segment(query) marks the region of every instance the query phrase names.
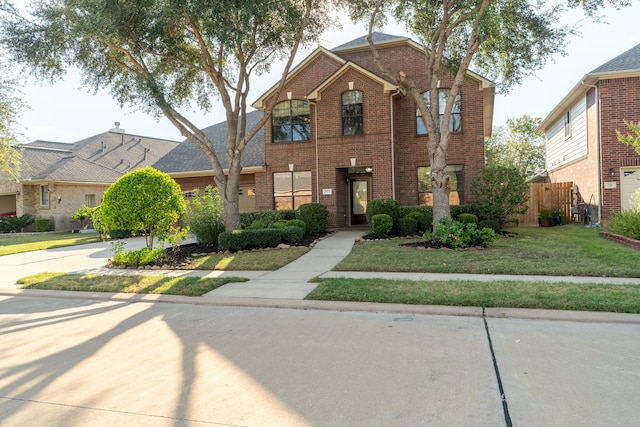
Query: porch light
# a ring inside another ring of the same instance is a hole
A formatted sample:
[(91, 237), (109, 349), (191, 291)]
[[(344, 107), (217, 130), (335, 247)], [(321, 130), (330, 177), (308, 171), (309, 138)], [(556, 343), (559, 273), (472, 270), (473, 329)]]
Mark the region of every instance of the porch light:
[(614, 176), (615, 172), (614, 173), (614, 169), (612, 166), (610, 169), (609, 167), (609, 172), (611, 176)]

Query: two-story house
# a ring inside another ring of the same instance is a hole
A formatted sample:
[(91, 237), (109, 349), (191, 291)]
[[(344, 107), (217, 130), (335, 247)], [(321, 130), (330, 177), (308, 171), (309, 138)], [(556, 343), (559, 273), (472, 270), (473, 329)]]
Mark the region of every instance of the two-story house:
[(584, 75), (571, 90), (541, 123), (540, 130), (546, 135), (546, 166), (549, 182), (573, 182), (577, 188), (577, 206), (591, 206), (591, 215), (597, 218), (606, 218), (617, 212), (634, 207), (632, 196), (636, 189), (640, 188), (640, 156), (630, 147), (622, 145), (617, 139), (617, 131), (626, 132), (625, 122), (640, 122), (640, 44)]
[[(270, 124), (264, 129), (265, 159), (264, 171), (255, 174), (255, 201), (257, 210), (295, 208), (304, 203), (317, 202), (328, 207), (331, 227), (346, 227), (365, 223), (366, 202), (372, 199), (387, 198), (395, 199), (402, 205), (431, 204), (430, 164), (427, 152), (427, 135), (414, 101), (402, 93), (396, 85), (385, 78), (376, 65), (365, 37), (361, 37), (331, 50), (320, 47), (303, 60), (289, 75), (275, 106)], [(447, 157), (448, 171), (452, 179), (451, 204), (471, 203), (470, 180), (484, 168), (484, 141), (491, 133), (495, 84), (469, 71), (464, 82), (449, 125), (452, 132)], [(423, 88), (425, 97), (430, 96), (424, 69), (425, 54), (422, 46), (407, 38), (376, 33), (374, 38), (381, 60), (392, 73), (404, 72), (419, 88)], [(259, 110), (263, 109), (276, 93), (274, 87), (259, 98), (252, 106)], [(438, 96), (444, 103), (453, 78), (441, 78)]]

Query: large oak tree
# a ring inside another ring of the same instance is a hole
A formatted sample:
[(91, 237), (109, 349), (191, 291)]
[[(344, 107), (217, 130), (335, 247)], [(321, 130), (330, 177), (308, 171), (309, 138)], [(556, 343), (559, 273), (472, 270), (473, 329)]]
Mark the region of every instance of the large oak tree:
[[(566, 4), (545, 0), (349, 0), (350, 13), (354, 20), (366, 20), (369, 24), (369, 43), (379, 69), (414, 99), (429, 135), (427, 149), (430, 161), (433, 198), (434, 224), (450, 215), (449, 188), (450, 179), (446, 171), (446, 157), (450, 136), (449, 123), (456, 99), (467, 73), (473, 64), (474, 70), (495, 81), (500, 89), (504, 91), (541, 67), (555, 54), (563, 54), (567, 36), (575, 29), (558, 24), (561, 14), (569, 7), (582, 7), (587, 15), (595, 17), (602, 4), (629, 5), (628, 0), (567, 0)], [(384, 22), (387, 16), (405, 24), (423, 46), (425, 51), (424, 73), (427, 83), (427, 87), (418, 87), (415, 82), (420, 76), (407, 75), (403, 70), (393, 70), (378, 59), (372, 37), (373, 30)], [(453, 79), (443, 111), (439, 111), (439, 97), (431, 96), (427, 105), (423, 92), (438, 93), (438, 84), (445, 76)]]
[[(226, 230), (240, 229), (238, 194), (242, 154), (248, 142), (269, 119), (273, 105), (266, 105), (266, 113), (256, 125), (248, 130), (245, 118), (252, 74), (268, 71), (272, 62), (283, 59), (286, 64), (276, 91), (281, 89), (300, 45), (316, 39), (330, 22), (328, 0), (127, 0), (37, 0), (31, 3), (28, 15), (24, 17), (9, 3), (4, 3), (2, 19), (0, 23), (0, 41), (15, 61), (22, 64), (39, 79), (63, 79), (68, 67), (77, 67), (82, 74), (84, 85), (95, 90), (107, 89), (122, 105), (128, 104), (158, 116), (164, 115), (187, 138), (199, 148), (210, 161), (214, 172), (214, 179), (224, 203)], [(219, 103), (224, 107), (228, 129), (226, 142), (227, 176), (211, 141), (188, 117), (188, 111), (194, 108), (209, 110)]]

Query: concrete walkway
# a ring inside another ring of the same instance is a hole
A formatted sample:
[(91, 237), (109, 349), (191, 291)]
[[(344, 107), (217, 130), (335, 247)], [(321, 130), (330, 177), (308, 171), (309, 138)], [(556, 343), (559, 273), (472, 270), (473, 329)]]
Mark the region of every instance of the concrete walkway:
[(309, 280), (328, 272), (344, 258), (351, 250), (356, 239), (363, 235), (364, 231), (339, 231), (328, 237), (319, 241), (310, 251), (296, 260), (277, 270), (263, 274), (246, 282), (240, 283), (231, 283), (216, 289), (204, 295), (206, 297), (238, 297), (292, 299), (302, 299), (317, 286), (317, 283), (309, 283)]

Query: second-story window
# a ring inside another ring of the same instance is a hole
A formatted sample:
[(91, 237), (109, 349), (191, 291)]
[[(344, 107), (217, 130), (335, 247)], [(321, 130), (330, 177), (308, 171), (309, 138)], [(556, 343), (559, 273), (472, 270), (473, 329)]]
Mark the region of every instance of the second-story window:
[(343, 135), (354, 135), (363, 133), (363, 91), (353, 90), (342, 93), (342, 121)]
[[(449, 123), (449, 132), (462, 132), (461, 109), (461, 97), (459, 93), (455, 98), (453, 107)], [(439, 112), (440, 126), (442, 126), (443, 116), (444, 118), (444, 112), (449, 94), (449, 89), (439, 89)], [(420, 110), (416, 108), (416, 130), (419, 135), (428, 133), (426, 128), (423, 122)], [(430, 92), (427, 91), (422, 94), (425, 103), (429, 108), (430, 102)]]
[(272, 117), (273, 142), (281, 142), (304, 141), (310, 140), (310, 120), (309, 105), (306, 101), (294, 100), (288, 100), (276, 104), (273, 110)]

